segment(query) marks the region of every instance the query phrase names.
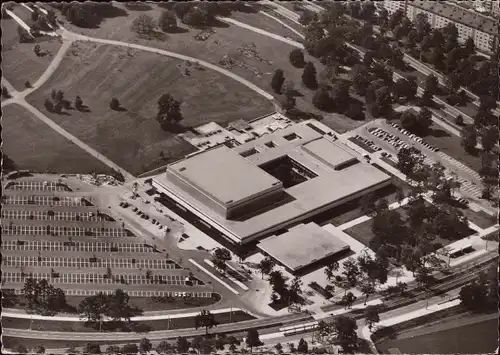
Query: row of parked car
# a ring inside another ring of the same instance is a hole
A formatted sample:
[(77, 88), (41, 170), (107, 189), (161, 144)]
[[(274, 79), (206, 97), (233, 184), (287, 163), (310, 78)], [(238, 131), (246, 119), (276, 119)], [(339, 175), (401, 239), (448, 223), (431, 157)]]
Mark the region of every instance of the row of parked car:
[(376, 128), (368, 131), (375, 136), (385, 141), (393, 146), (398, 150), (402, 149), (403, 148), (408, 148), (410, 145), (404, 141), (399, 139), (398, 137), (385, 131), (380, 128)]
[(374, 144), (374, 142), (362, 136), (358, 135), (357, 135), (353, 138), (362, 142), (371, 148), (376, 151), (379, 151), (383, 149)]
[(426, 142), (420, 137), (407, 131), (397, 124), (392, 122), (393, 123), (389, 123), (391, 126), (395, 128), (402, 133), (406, 135), (412, 139), (423, 145), (434, 152), (438, 152), (439, 148), (434, 147)]
[[(141, 211), (141, 210), (134, 206), (132, 209), (133, 213), (134, 212), (142, 218), (146, 220), (150, 220), (150, 216), (145, 213)], [(157, 225), (159, 229), (163, 229), (164, 227), (161, 223), (154, 218), (153, 219), (152, 217), (151, 222), (153, 225)], [(127, 208), (132, 205), (126, 202), (120, 202), (119, 206), (120, 205), (123, 208)], [(168, 227), (167, 227), (165, 227), (168, 233), (169, 229)]]

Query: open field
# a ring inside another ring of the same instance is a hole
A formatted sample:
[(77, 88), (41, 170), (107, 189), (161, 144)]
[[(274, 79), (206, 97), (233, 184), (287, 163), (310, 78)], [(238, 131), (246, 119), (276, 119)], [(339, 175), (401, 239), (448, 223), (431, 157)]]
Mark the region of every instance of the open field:
[[(185, 65), (182, 61), (143, 51), (131, 50), (116, 46), (77, 42), (68, 52), (59, 67), (46, 84), (27, 99), (64, 128), (133, 174), (138, 174), (158, 167), (194, 151), (194, 147), (173, 133), (162, 130), (156, 120), (157, 102), (161, 95), (170, 93), (177, 99), (183, 101), (181, 107), (184, 118), (181, 124), (187, 128), (214, 121), (222, 125), (237, 119), (249, 120), (273, 111), (273, 106), (271, 102), (237, 82), (214, 71), (189, 67), (190, 75), (184, 76)], [(90, 112), (71, 110), (65, 114), (48, 113), (44, 107), (44, 100), (50, 97), (52, 89), (64, 90), (66, 100), (73, 101), (77, 94), (82, 97), (84, 104), (88, 106)], [(113, 111), (108, 107), (112, 97), (118, 98), (124, 111)]]
[(399, 349), (400, 353), (442, 353), (440, 354), (475, 353), (480, 354), (493, 353), (498, 346), (498, 318), (493, 316), (493, 318), (470, 324), (456, 326), (456, 320), (446, 321), (441, 321), (425, 329), (425, 334), (417, 335), (422, 329), (418, 329), (403, 332), (394, 339), (386, 340), (376, 346), (382, 353), (389, 353), (389, 349), (395, 348)]
[[(302, 38), (288, 28), (283, 25), (277, 21), (261, 13), (254, 13), (232, 12), (231, 18), (249, 25), (260, 28), (267, 31), (289, 38), (296, 41), (302, 41)], [(277, 17), (274, 13), (271, 13), (272, 16)]]
[[(270, 93), (273, 93), (270, 83), (274, 71), (279, 68), (283, 70), (286, 78), (295, 85), (299, 95), (296, 99), (296, 107), (303, 111), (322, 115), (324, 118), (322, 122), (337, 131), (342, 133), (357, 127), (366, 122), (362, 121), (355, 121), (345, 116), (334, 113), (325, 113), (315, 108), (311, 103), (314, 92), (304, 87), (301, 78), (303, 70), (292, 66), (288, 59), (288, 53), (295, 48), (288, 44), (237, 26), (223, 23), (212, 29), (216, 31), (206, 41), (198, 41), (193, 38), (202, 31), (180, 24), (184, 31), (169, 34), (159, 33), (152, 37), (139, 36), (131, 31), (130, 24), (135, 18), (142, 14), (147, 14), (156, 19), (161, 13), (156, 5), (152, 5), (152, 10), (146, 11), (128, 11), (128, 15), (105, 19), (98, 28), (91, 29), (77, 27), (65, 21), (64, 26), (71, 31), (94, 37), (110, 39), (139, 44), (171, 51), (201, 59), (216, 65), (221, 66), (219, 62), (225, 55), (241, 63), (243, 67), (236, 65), (227, 68)], [(322, 66), (316, 59), (305, 54), (305, 60), (314, 62), (319, 76), (323, 70)], [(123, 5), (115, 3), (116, 7), (125, 9)], [(61, 19), (65, 19), (57, 10)]]
[[(24, 83), (27, 81), (33, 83), (41, 76), (48, 66), (57, 52), (61, 45), (58, 39), (50, 38), (37, 39), (36, 43), (40, 45), (42, 56), (36, 56), (33, 51), (35, 43), (19, 43), (19, 38), (17, 32), (18, 25), (16, 21), (10, 18), (1, 20), (2, 36), (2, 69), (3, 75), (17, 90), (21, 90), (25, 88)], [(29, 12), (28, 10), (21, 6), (19, 7)]]
[(3, 144), (3, 152), (9, 156), (17, 165), (21, 169), (27, 169), (38, 172), (79, 173), (89, 173), (93, 171), (104, 173), (109, 173), (110, 169), (105, 165), (71, 142), (53, 130), (35, 117), (28, 111), (19, 105), (12, 104), (2, 108)]

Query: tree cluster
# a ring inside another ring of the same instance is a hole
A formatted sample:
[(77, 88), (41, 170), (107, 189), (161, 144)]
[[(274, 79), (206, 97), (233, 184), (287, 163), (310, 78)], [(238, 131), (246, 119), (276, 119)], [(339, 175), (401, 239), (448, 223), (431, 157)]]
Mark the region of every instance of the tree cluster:
[(32, 278), (27, 278), (21, 292), (27, 302), (26, 307), (28, 311), (46, 315), (53, 315), (68, 309), (68, 305), (67, 305), (64, 291), (49, 284), (45, 278), (39, 281)]
[(180, 106), (181, 102), (177, 100), (170, 94), (164, 94), (159, 98), (158, 103), (158, 112), (156, 118), (162, 128), (166, 130), (172, 125), (179, 124), (183, 118)]
[(492, 266), (486, 273), (480, 273), (477, 280), (461, 288), (459, 295), (459, 297), (463, 305), (468, 309), (474, 312), (481, 312), (498, 308), (498, 270), (496, 266)]
[(80, 318), (85, 319), (88, 323), (99, 324), (101, 330), (104, 315), (105, 316), (111, 318), (114, 322), (119, 323), (124, 321), (128, 323), (132, 317), (140, 315), (143, 313), (140, 309), (129, 304), (130, 297), (125, 292), (118, 288), (113, 294), (107, 295), (100, 292), (96, 295), (87, 297), (78, 304), (78, 313), (80, 314)]
[(122, 15), (122, 16), (126, 14), (124, 10), (114, 7), (112, 3), (102, 2), (73, 2), (69, 3), (52, 3), (51, 6), (60, 10), (67, 20), (78, 27), (93, 28), (98, 26), (104, 18)]

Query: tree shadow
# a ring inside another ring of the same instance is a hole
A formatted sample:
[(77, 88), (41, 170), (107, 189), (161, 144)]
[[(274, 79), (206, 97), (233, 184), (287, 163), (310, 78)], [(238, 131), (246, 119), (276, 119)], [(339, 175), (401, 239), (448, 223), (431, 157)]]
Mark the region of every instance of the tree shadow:
[(127, 110), (127, 109), (121, 106), (118, 107), (113, 109), (112, 110), (120, 112), (126, 112)]
[(176, 134), (184, 133), (190, 130), (190, 127), (186, 126), (181, 123), (175, 123), (165, 122), (161, 124), (161, 128), (165, 131)]
[(150, 40), (154, 39), (162, 42), (166, 41), (168, 37), (167, 34), (160, 31), (153, 30), (146, 33), (139, 34), (138, 37), (142, 39)]
[(162, 32), (164, 32), (170, 34), (174, 34), (185, 33), (189, 32), (189, 29), (187, 28), (177, 26)]
[(82, 105), (78, 108), (77, 109), (78, 111), (86, 113), (91, 112), (92, 112), (88, 106), (86, 105)]
[(290, 91), (291, 95), (294, 97), (303, 97), (304, 95), (296, 89), (294, 89)]
[(429, 128), (427, 133), (426, 136), (441, 137), (450, 137), (450, 134), (444, 130), (439, 128), (435, 129), (431, 128)]
[(229, 24), (218, 19), (214, 17), (209, 20), (206, 25), (196, 26), (197, 25), (192, 25), (190, 26), (201, 30), (212, 27), (221, 28), (229, 28), (230, 26)]
[(65, 111), (62, 111), (58, 113), (56, 112), (58, 115), (67, 116), (72, 116), (69, 112)]

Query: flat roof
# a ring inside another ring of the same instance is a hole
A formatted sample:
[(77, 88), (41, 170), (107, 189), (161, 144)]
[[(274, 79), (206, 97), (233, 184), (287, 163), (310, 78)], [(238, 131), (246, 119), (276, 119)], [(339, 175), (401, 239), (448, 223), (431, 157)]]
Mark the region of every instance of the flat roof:
[[(278, 228), (282, 225), (296, 221), (322, 208), (332, 207), (357, 193), (368, 189), (386, 185), (390, 183), (391, 177), (365, 161), (358, 153), (352, 151), (352, 156), (358, 158), (359, 162), (342, 170), (335, 170), (330, 165), (306, 151), (301, 145), (296, 146), (294, 141), (289, 143), (287, 149), (283, 147), (269, 148), (264, 152), (253, 155), (243, 160), (252, 165), (257, 162), (268, 161), (285, 154), (313, 172), (318, 176), (284, 190), (291, 197), (290, 201), (242, 220), (228, 220), (214, 211), (197, 199), (187, 191), (178, 187), (163, 174), (154, 177), (155, 182), (179, 202), (194, 210), (210, 223), (233, 239), (243, 243), (269, 233), (271, 228)], [(254, 180), (258, 178), (247, 176), (241, 168), (235, 169), (229, 160), (225, 160), (217, 165), (221, 178), (212, 177), (217, 188), (224, 190), (236, 183), (227, 176), (226, 170), (238, 170), (237, 174), (242, 174), (244, 180)], [(313, 141), (312, 136), (322, 139), (316, 132), (308, 127), (302, 128), (308, 122), (297, 123), (298, 131), (310, 135), (303, 144)], [(329, 143), (339, 149), (331, 150), (332, 154), (345, 154), (339, 152), (345, 150), (349, 152), (349, 148), (339, 141)], [(282, 142), (279, 138), (283, 135), (283, 131), (290, 131), (287, 129), (268, 136), (268, 140)], [(253, 165), (259, 172), (263, 172), (259, 167)], [(202, 158), (206, 153), (194, 157)], [(265, 155), (261, 160), (258, 155)], [(324, 142), (320, 146), (327, 146)], [(316, 122), (320, 127), (324, 126)], [(325, 131), (330, 130), (325, 127)]]
[(272, 236), (261, 241), (258, 245), (260, 249), (280, 262), (286, 267), (294, 272), (315, 262), (349, 249), (349, 245), (338, 238), (333, 234), (314, 223), (308, 224), (301, 224), (289, 229), (286, 233), (276, 236)]
[(185, 179), (207, 194), (211, 196), (222, 204), (236, 202), (252, 196), (275, 186), (281, 186), (281, 182), (263, 170), (248, 161), (233, 150), (223, 145), (169, 165), (168, 169), (177, 175)]
[(356, 158), (355, 152), (346, 146), (342, 146), (334, 143), (323, 138), (321, 139), (315, 140), (304, 145), (302, 148), (303, 149), (314, 156), (314, 157), (319, 159), (333, 168), (341, 164), (349, 161)]

